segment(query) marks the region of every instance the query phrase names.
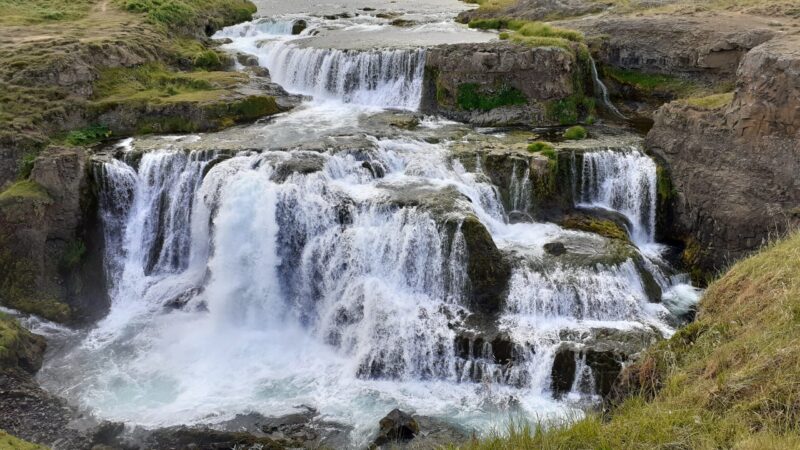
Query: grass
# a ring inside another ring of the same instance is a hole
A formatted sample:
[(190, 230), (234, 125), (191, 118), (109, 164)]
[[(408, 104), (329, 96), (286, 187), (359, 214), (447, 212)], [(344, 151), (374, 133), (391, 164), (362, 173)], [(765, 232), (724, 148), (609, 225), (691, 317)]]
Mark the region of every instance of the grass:
[(50, 201), (50, 198), (46, 190), (39, 184), (29, 180), (22, 180), (13, 184), (0, 193), (0, 206), (1, 206), (14, 199), (26, 199), (46, 201)]
[(548, 142), (542, 141), (537, 141), (528, 145), (527, 150), (534, 153), (546, 151), (551, 150), (555, 150), (552, 144)]
[(82, 146), (91, 145), (102, 141), (110, 137), (112, 133), (106, 126), (98, 125), (93, 125), (88, 127), (70, 132), (65, 139), (66, 143), (73, 146)]
[(581, 126), (574, 126), (569, 128), (564, 132), (563, 137), (568, 140), (581, 140), (586, 138), (588, 134), (585, 128)]
[(500, 40), (506, 40), (533, 47), (556, 47), (574, 51), (572, 43), (584, 43), (584, 36), (580, 31), (557, 27), (541, 22), (520, 20), (504, 18), (478, 18), (470, 21), (468, 25), (470, 28), (481, 29), (507, 30), (500, 34)]
[(528, 101), (527, 97), (520, 91), (512, 86), (504, 85), (497, 88), (492, 92), (488, 92), (482, 91), (480, 85), (473, 83), (467, 83), (459, 86), (456, 101), (460, 109), (467, 110), (477, 110), (488, 111), (499, 107), (506, 106), (524, 104)]
[(755, 255), (734, 265), (728, 273), (710, 285), (700, 305), (697, 321), (646, 351), (639, 361), (624, 371), (622, 387), (627, 390), (628, 397), (618, 402), (607, 419), (593, 413), (571, 424), (557, 424), (549, 428), (518, 427), (508, 436), (492, 436), (462, 447), (468, 449), (712, 449), (724, 448), (747, 449), (787, 449), (800, 447), (800, 280), (800, 232), (771, 245)]
[(7, 450), (5, 449), (24, 450), (46, 450), (46, 447), (31, 443), (17, 438), (9, 434), (2, 430), (0, 430), (0, 449)]
[(0, 26), (16, 26), (78, 20), (87, 16), (96, 0), (0, 0)]
[(629, 240), (628, 234), (625, 229), (616, 223), (610, 220), (596, 218), (584, 215), (573, 215), (565, 218), (561, 224), (564, 228), (589, 232), (613, 239), (625, 240)]
[(149, 22), (175, 30), (190, 30), (204, 27), (209, 31), (213, 31), (230, 24), (251, 20), (253, 15), (256, 11), (255, 5), (248, 0), (116, 0), (117, 5), (130, 12), (145, 15)]
[(100, 77), (96, 83), (94, 101), (99, 103), (133, 101), (138, 100), (156, 102), (204, 101), (219, 100), (230, 93), (230, 89), (247, 80), (247, 75), (239, 72), (208, 72), (204, 71), (188, 72), (177, 72), (160, 63), (150, 63), (132, 68), (121, 68), (107, 69), (101, 72)]
[(614, 11), (619, 14), (642, 13), (640, 12), (669, 14), (675, 13), (720, 12), (718, 11), (739, 12), (796, 18), (800, 18), (800, 0), (792, 0), (767, 1), (763, 0), (676, 0), (664, 3), (654, 2), (646, 2), (627, 0), (602, 0), (602, 3), (614, 6)]
[(734, 94), (733, 92), (727, 92), (729, 93), (715, 94), (703, 97), (695, 97), (684, 99), (681, 101), (695, 108), (705, 110), (715, 110), (723, 108), (727, 106), (732, 102)]

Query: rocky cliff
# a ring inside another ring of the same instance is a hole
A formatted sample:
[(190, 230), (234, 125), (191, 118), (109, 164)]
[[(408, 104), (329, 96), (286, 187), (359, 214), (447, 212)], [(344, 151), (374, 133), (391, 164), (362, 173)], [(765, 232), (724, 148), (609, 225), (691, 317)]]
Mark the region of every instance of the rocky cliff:
[(425, 113), (443, 115), (447, 117), (481, 126), (497, 126), (520, 125), (544, 126), (574, 123), (591, 112), (593, 105), (583, 103), (587, 68), (576, 52), (556, 47), (536, 47), (499, 42), (480, 44), (466, 44), (441, 46), (428, 51), (426, 58), (425, 80), (421, 110)]
[(655, 156), (662, 160), (671, 176), (674, 186), (674, 218), (672, 234), (686, 238), (689, 245), (684, 259), (705, 273), (714, 273), (800, 223), (800, 104), (800, 38), (787, 37), (771, 41), (755, 48), (744, 57), (737, 74), (736, 90), (731, 104), (708, 107), (702, 103), (676, 102), (664, 106), (656, 114), (654, 127), (647, 136), (646, 145)]

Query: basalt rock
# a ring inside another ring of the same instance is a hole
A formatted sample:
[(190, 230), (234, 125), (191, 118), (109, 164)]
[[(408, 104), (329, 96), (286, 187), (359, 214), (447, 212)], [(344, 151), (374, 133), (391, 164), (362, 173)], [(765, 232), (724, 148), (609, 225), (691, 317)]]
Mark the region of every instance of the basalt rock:
[(532, 47), (501, 42), (497, 43), (447, 45), (434, 48), (427, 52), (421, 111), (428, 114), (440, 114), (449, 118), (482, 126), (529, 125), (558, 125), (561, 121), (549, 110), (554, 102), (584, 95), (575, 79), (581, 79), (579, 64), (574, 54), (566, 49), (551, 47)]
[(654, 126), (646, 140), (646, 147), (661, 161), (670, 178), (675, 192), (671, 196), (674, 221), (669, 225), (672, 237), (683, 239), (687, 245), (683, 260), (692, 267), (695, 281), (703, 281), (729, 264), (756, 250), (768, 240), (800, 223), (800, 117), (800, 40), (796, 36), (773, 40), (756, 48), (746, 55), (739, 69), (736, 91), (729, 106), (708, 110), (677, 101), (666, 105), (657, 112)]
[(0, 259), (3, 303), (7, 306), (58, 321), (88, 321), (102, 316), (107, 309), (108, 303), (102, 266), (102, 239), (94, 210), (96, 202), (87, 173), (87, 155), (84, 149), (52, 147), (46, 150), (36, 159), (29, 179), (19, 182), (0, 194)]
[(394, 409), (382, 419), (380, 421), (378, 435), (374, 441), (374, 446), (381, 446), (395, 442), (406, 442), (412, 440), (420, 431), (419, 423), (409, 414), (398, 409)]

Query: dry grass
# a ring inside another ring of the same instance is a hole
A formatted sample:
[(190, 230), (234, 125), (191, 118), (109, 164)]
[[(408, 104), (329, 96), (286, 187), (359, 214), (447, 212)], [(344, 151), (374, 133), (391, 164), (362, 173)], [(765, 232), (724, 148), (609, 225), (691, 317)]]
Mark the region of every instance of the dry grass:
[(800, 0), (664, 0), (660, 2), (635, 0), (591, 0), (600, 3), (613, 5), (615, 13), (625, 14), (645, 12), (649, 13), (670, 14), (705, 12), (736, 12), (777, 17), (800, 18)]

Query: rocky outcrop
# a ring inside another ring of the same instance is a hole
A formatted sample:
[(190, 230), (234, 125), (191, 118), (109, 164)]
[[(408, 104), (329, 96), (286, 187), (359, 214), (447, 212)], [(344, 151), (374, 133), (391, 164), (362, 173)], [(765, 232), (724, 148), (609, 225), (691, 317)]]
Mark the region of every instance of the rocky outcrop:
[(559, 22), (563, 26), (583, 31), (590, 40), (597, 35), (595, 55), (601, 62), (615, 67), (651, 73), (657, 73), (688, 77), (696, 77), (717, 82), (724, 80), (732, 80), (741, 59), (747, 51), (771, 39), (776, 34), (767, 25), (734, 17), (724, 21), (723, 17), (654, 15), (645, 17), (637, 16), (620, 16)]
[(29, 179), (18, 182), (0, 194), (0, 279), (0, 302), (5, 305), (23, 311), (37, 314), (55, 321), (87, 320), (94, 319), (104, 314), (107, 303), (102, 265), (101, 249), (95, 247), (102, 242), (102, 238), (91, 235), (96, 232), (93, 194), (86, 175), (86, 151), (79, 148), (51, 147), (36, 159)]
[(33, 375), (41, 368), (46, 345), (45, 339), (41, 336), (35, 335), (19, 325), (15, 319), (0, 313), (0, 369), (14, 369), (18, 368)]
[(552, 47), (533, 47), (502, 42), (493, 43), (446, 45), (429, 50), (426, 56), (425, 76), (421, 109), (423, 113), (440, 114), (453, 119), (483, 126), (528, 125), (540, 126), (565, 124), (557, 101), (570, 102), (568, 106), (571, 122), (578, 121), (578, 114), (587, 113), (579, 103), (583, 97), (583, 72), (575, 53), (562, 48)]
[(695, 270), (696, 278), (719, 271), (800, 222), (800, 120), (800, 39), (794, 37), (772, 41), (756, 48), (746, 55), (739, 69), (736, 91), (731, 105), (719, 109), (707, 110), (681, 102), (671, 103), (661, 108), (655, 116), (655, 125), (647, 137), (646, 146), (664, 165), (671, 177), (674, 190), (672, 197), (674, 220), (670, 225), (673, 236), (682, 238), (688, 243), (684, 258)]

